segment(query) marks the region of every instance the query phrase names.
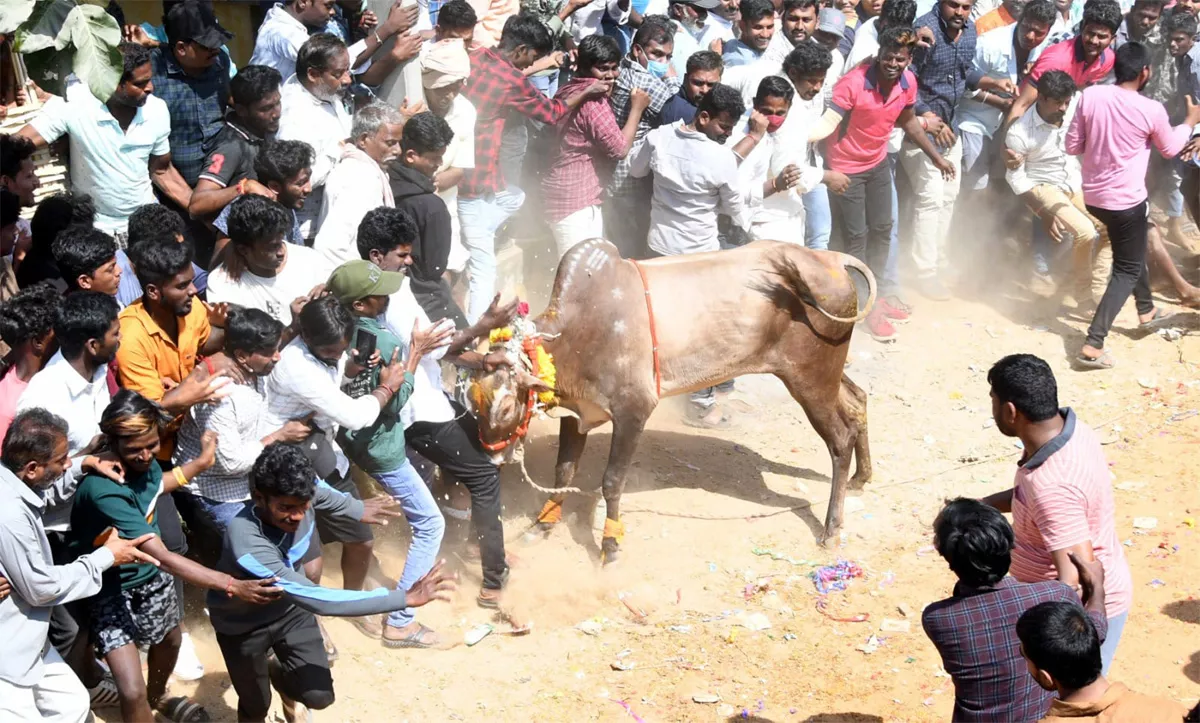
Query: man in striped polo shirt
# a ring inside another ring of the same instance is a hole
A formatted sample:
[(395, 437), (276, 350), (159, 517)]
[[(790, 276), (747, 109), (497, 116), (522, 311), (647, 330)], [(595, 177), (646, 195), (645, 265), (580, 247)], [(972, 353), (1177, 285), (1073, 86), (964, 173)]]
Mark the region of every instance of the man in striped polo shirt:
[(1132, 582), (1129, 568), (1115, 530), (1113, 494), (1108, 466), (1097, 435), (1068, 408), (1059, 408), (1055, 376), (1047, 363), (1034, 355), (1020, 354), (1003, 357), (988, 373), (995, 424), (1001, 433), (1021, 440), (1024, 449), (1012, 488), (983, 499), (1001, 512), (1012, 512), (1015, 541), (1010, 574), (1022, 583), (1056, 579), (1074, 588), (1079, 586), (1077, 569), (1070, 559), (1071, 553), (1085, 561), (1100, 560), (1104, 570), (1104, 594), (1109, 631), (1102, 647), (1103, 672), (1108, 672), (1132, 602)]

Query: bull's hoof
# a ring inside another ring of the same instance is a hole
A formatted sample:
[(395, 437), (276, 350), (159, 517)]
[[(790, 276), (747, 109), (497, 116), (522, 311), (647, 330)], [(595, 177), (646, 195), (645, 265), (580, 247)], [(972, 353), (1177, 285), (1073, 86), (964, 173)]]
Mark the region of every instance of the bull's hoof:
[(833, 530), (827, 530), (820, 543), (825, 549), (835, 549), (839, 547), (841, 543), (841, 539), (840, 529), (835, 529)]
[(601, 562), (606, 567), (617, 562), (620, 554), (619, 545), (615, 538), (607, 537), (603, 537), (601, 545)]
[(848, 482), (848, 490), (859, 491), (865, 489), (865, 485), (871, 480), (870, 475), (854, 475)]

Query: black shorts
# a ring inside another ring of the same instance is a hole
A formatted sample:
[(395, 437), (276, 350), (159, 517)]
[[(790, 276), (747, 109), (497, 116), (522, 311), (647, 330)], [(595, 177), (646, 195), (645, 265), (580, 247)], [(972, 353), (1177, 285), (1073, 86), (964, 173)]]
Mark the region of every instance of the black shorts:
[(94, 599), (91, 607), (90, 628), (97, 655), (103, 656), (125, 645), (152, 646), (162, 641), (180, 622), (181, 614), (174, 586), (175, 578), (168, 573), (160, 570), (155, 577), (136, 587), (117, 593), (99, 596)]
[[(321, 542), (361, 543), (373, 540), (373, 532), (370, 525), (344, 516), (325, 513), (320, 511), (316, 511), (316, 526)], [(349, 494), (358, 499), (362, 498), (350, 474), (343, 478), (339, 478), (336, 473), (326, 482), (332, 487), (341, 492)]]
[[(320, 710), (332, 704), (334, 697), (332, 679), (321, 633), (314, 615), (295, 607), (282, 617), (243, 634), (215, 634), (232, 684), (238, 695), (238, 720), (262, 720), (270, 708), (272, 684), (282, 694), (314, 710)], [(267, 651), (274, 651), (275, 660), (268, 664)]]

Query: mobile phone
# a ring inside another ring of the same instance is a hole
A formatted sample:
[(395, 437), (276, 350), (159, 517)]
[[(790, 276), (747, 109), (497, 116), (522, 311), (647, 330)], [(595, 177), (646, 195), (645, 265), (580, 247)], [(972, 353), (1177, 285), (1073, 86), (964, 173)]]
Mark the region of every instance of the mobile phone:
[(366, 365), (369, 359), (376, 350), (377, 338), (374, 333), (360, 329), (357, 333), (355, 344), (355, 348), (357, 356), (357, 362), (361, 365)]

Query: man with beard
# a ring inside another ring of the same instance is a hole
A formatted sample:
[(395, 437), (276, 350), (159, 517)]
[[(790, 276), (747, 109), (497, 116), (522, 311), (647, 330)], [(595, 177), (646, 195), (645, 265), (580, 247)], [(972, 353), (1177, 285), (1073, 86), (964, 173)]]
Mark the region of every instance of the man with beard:
[(1137, 305), (1139, 327), (1153, 330), (1171, 315), (1153, 305), (1146, 262), (1148, 221), (1146, 174), (1152, 144), (1166, 158), (1177, 156), (1187, 143), (1193, 126), (1200, 122), (1200, 107), (1188, 97), (1186, 115), (1182, 124), (1171, 128), (1164, 106), (1139, 94), (1151, 76), (1149, 49), (1133, 41), (1119, 48), (1114, 68), (1115, 85), (1094, 86), (1084, 91), (1065, 139), (1067, 152), (1082, 157), (1083, 192), (1088, 211), (1106, 225), (1112, 248), (1113, 267), (1108, 286), (1099, 303), (1085, 343), (1075, 361), (1083, 369), (1111, 369), (1115, 362), (1102, 346), (1116, 316), (1132, 291)]
[(674, 21), (675, 28), (674, 37), (674, 51), (671, 62), (677, 75), (684, 75), (689, 58), (695, 53), (704, 50), (708, 50), (711, 39), (706, 31), (709, 12), (722, 6), (721, 0), (670, 0), (668, 8), (668, 17)]
[(239, 196), (247, 193), (270, 194), (256, 179), (254, 163), (263, 140), (278, 131), (281, 109), (280, 92), (281, 76), (275, 69), (259, 65), (251, 65), (242, 69), (230, 82), (230, 93), (233, 103), (231, 111), (226, 114), (224, 126), (206, 147), (205, 164), (192, 195), (189, 212), (194, 217), (207, 219), (218, 213)]
[(671, 125), (680, 121), (689, 123), (694, 119), (697, 107), (701, 99), (717, 84), (721, 82), (724, 65), (721, 55), (709, 50), (703, 50), (693, 53), (687, 60), (683, 83), (678, 91), (662, 109), (662, 125)]
[[(278, 201), (289, 213), (290, 221), (284, 240), (293, 245), (306, 245), (301, 230), (299, 212), (311, 204), (312, 182), (313, 148), (303, 141), (266, 141), (260, 150), (254, 164), (255, 172), (267, 198)], [(227, 224), (232, 204), (226, 206), (214, 221), (212, 226), (217, 230), (218, 238), (212, 259), (214, 265), (221, 263), (229, 237)]]
[(313, 148), (314, 154), (311, 175), (311, 199), (299, 212), (301, 235), (307, 240), (314, 238), (318, 230), (318, 220), (323, 202), (324, 183), (341, 157), (343, 141), (352, 134), (352, 117), (345, 103), (344, 93), (350, 84), (350, 59), (344, 43), (333, 35), (322, 33), (311, 37), (300, 49), (297, 57), (296, 74), (285, 82), (281, 93), (282, 113), (277, 139), (303, 141)]
[(52, 98), (40, 115), (18, 132), (40, 149), (66, 135), (70, 137), (71, 179), (74, 193), (91, 195), (95, 203), (97, 228), (116, 237), (121, 247), (126, 244), (128, 217), (138, 206), (155, 201), (153, 187), (157, 187), (170, 199), (186, 208), (192, 192), (172, 163), (170, 142), (171, 119), (165, 103), (153, 95), (150, 51), (139, 45), (123, 43), (121, 49), (124, 63), (122, 76), (114, 93), (104, 103), (95, 98), (84, 82), (68, 87), (66, 100)]
[(358, 225), (369, 210), (381, 206), (394, 206), (394, 201), (386, 169), (399, 153), (404, 118), (396, 108), (376, 101), (360, 110), (354, 116), (350, 141), (343, 146), (341, 158), (330, 174), (326, 182), (319, 227), (313, 246), (333, 266), (358, 258), (355, 240)]

